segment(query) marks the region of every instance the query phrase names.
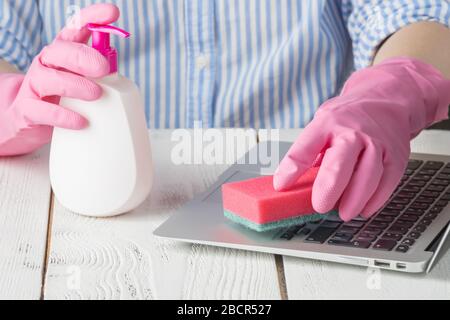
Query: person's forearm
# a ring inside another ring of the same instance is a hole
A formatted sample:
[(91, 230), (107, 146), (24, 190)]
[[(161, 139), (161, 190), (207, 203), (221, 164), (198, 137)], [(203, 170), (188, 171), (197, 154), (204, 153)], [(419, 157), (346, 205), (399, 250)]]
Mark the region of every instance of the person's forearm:
[(433, 22), (418, 22), (410, 25), (400, 30), (387, 39), (379, 49), (374, 60), (374, 65), (378, 64), (389, 58), (404, 56), (421, 60), (432, 65), (442, 72), (444, 76), (450, 79), (450, 29), (443, 25)]
[(13, 66), (0, 58), (0, 74), (3, 73), (19, 73), (19, 71)]

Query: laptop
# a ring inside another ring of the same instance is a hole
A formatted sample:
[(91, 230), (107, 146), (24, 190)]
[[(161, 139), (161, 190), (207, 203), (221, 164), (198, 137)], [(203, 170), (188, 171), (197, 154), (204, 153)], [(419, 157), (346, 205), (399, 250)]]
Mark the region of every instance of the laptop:
[(281, 158), (286, 154), (291, 144), (287, 142), (262, 142), (250, 151), (237, 163), (233, 165), (204, 193), (196, 197), (181, 208), (154, 232), (156, 236), (185, 242), (194, 243), (327, 261), (413, 273), (429, 272), (441, 254), (446, 251), (450, 228), (450, 156), (426, 154), (412, 154), (406, 171), (399, 185), (387, 203), (370, 220), (359, 217), (346, 223), (341, 220), (336, 212), (329, 213), (323, 220), (262, 233), (256, 232), (234, 223), (224, 217), (221, 194), (221, 187), (224, 183), (248, 179), (271, 173), (260, 161), (249, 161), (258, 157), (262, 150), (273, 150)]

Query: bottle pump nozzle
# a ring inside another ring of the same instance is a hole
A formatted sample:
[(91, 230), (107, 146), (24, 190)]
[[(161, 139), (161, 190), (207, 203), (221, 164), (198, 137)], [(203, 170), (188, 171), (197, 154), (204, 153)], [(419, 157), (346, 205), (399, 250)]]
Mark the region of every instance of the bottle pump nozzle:
[(131, 34), (126, 31), (111, 25), (105, 25), (93, 24), (91, 23), (87, 25), (88, 30), (92, 31), (92, 47), (98, 51), (107, 58), (110, 64), (110, 73), (115, 73), (118, 69), (118, 63), (117, 50), (110, 45), (110, 34), (118, 35), (124, 38), (129, 38)]

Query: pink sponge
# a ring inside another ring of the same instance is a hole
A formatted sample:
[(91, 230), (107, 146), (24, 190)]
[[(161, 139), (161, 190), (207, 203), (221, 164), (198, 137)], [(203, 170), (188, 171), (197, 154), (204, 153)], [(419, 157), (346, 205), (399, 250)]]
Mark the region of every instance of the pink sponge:
[[(319, 168), (314, 167), (310, 169), (302, 176), (291, 190), (284, 192), (278, 192), (273, 189), (273, 176), (266, 176), (248, 180), (226, 184), (222, 186), (223, 205), (226, 217), (257, 231), (265, 231), (300, 223), (306, 220), (316, 220), (323, 217), (314, 212), (311, 201), (312, 187)], [(305, 220), (301, 218), (308, 216)]]

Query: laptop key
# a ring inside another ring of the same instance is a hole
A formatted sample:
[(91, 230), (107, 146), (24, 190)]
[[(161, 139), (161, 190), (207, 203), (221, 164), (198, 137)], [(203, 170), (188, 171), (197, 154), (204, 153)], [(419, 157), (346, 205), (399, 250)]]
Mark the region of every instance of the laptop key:
[(359, 237), (375, 239), (379, 236), (377, 235), (372, 233), (368, 233), (364, 231), (363, 231), (356, 236), (357, 238)]
[(439, 179), (450, 180), (450, 174), (447, 174), (441, 173), (437, 175), (437, 179)]
[(405, 239), (400, 243), (404, 245), (410, 246), (414, 245), (415, 241), (416, 240), (412, 239), (406, 238), (408, 239)]
[(368, 220), (369, 219), (359, 216), (355, 217), (352, 221), (354, 221), (367, 222)]
[(426, 182), (421, 180), (413, 179), (407, 184), (407, 186), (416, 187), (422, 187), (426, 185)]
[(409, 192), (416, 193), (421, 191), (421, 187), (416, 186), (412, 186), (406, 185), (406, 186), (401, 189), (401, 190), (405, 192)]
[(420, 239), (421, 233), (417, 232), (413, 232), (415, 231), (411, 232), (406, 236), (411, 239), (416, 239), (416, 241), (419, 237)]
[(355, 221), (353, 220), (349, 222), (343, 224), (343, 226), (348, 227), (358, 228), (362, 228), (365, 224), (365, 222), (359, 221)]
[(387, 223), (392, 222), (395, 218), (391, 216), (379, 215), (372, 221), (377, 222), (383, 222)]
[(406, 214), (401, 215), (400, 218), (403, 221), (416, 222), (418, 220), (418, 216), (405, 213)]
[(372, 242), (370, 241), (364, 241), (356, 240), (352, 242), (352, 245), (353, 247), (364, 248), (366, 249), (369, 248)]
[(428, 175), (418, 174), (413, 177), (413, 180), (419, 181), (423, 181), (427, 182), (427, 181), (431, 180), (432, 176)]
[(362, 231), (365, 233), (376, 235), (380, 235), (383, 231), (382, 229), (371, 227), (367, 227)]
[(432, 191), (428, 191), (427, 190), (423, 191), (420, 195), (420, 197), (424, 197), (434, 199), (438, 198), (440, 194), (440, 192)]
[(438, 215), (438, 213), (434, 213), (430, 212), (431, 213), (427, 213), (424, 217), (425, 219), (434, 220)]
[(294, 233), (294, 234), (298, 233), (299, 230), (306, 226), (306, 223), (304, 223), (302, 224), (290, 227), (288, 230), (288, 232)]
[(396, 217), (397, 216), (401, 213), (401, 210), (397, 210), (383, 209), (380, 213), (380, 215), (385, 215), (392, 216)]
[(427, 175), (434, 176), (438, 170), (432, 169), (421, 169), (419, 172), (419, 174), (423, 175)]
[(336, 229), (342, 224), (339, 222), (324, 221), (321, 225), (321, 227), (324, 227)]
[(397, 211), (402, 211), (405, 207), (405, 205), (403, 204), (389, 203), (385, 208), (389, 210), (389, 209)]
[(446, 202), (450, 201), (450, 193), (447, 193), (441, 197), (440, 200), (444, 201), (448, 201)]
[(408, 208), (405, 212), (406, 214), (417, 215), (415, 216), (420, 216), (425, 213), (425, 210), (421, 209), (413, 208)]
[(360, 229), (358, 228), (342, 226), (339, 230), (339, 232), (345, 233), (354, 234), (358, 233)]
[(444, 163), (443, 162), (433, 161), (427, 161), (423, 167), (421, 168), (424, 169), (430, 169), (437, 170), (441, 169), (444, 165)]
[(396, 204), (408, 204), (410, 200), (411, 199), (406, 198), (396, 197), (391, 200), (391, 203)]
[(429, 208), (430, 204), (417, 202), (415, 202), (417, 201), (413, 202), (409, 208), (414, 209), (418, 209), (425, 210)]
[(434, 206), (439, 207), (446, 207), (448, 203), (448, 201), (440, 200), (434, 204), (436, 205)]
[(386, 232), (387, 233), (383, 234), (381, 238), (384, 239), (390, 240), (394, 240), (398, 241), (402, 239), (403, 237), (403, 235), (402, 234)]
[(441, 192), (445, 190), (445, 186), (435, 185), (431, 185), (429, 186), (424, 190), (428, 191), (432, 191)]
[(295, 235), (300, 234), (300, 233), (306, 225), (305, 223), (298, 225), (288, 228), (280, 238), (287, 240), (291, 240)]
[(343, 246), (349, 246), (351, 245), (350, 241), (337, 239), (333, 238), (333, 239), (328, 240), (328, 244), (332, 245)]
[(349, 241), (353, 238), (353, 234), (343, 233), (338, 232), (338, 233), (335, 234), (332, 239), (336, 240), (345, 241)]
[(430, 213), (434, 213), (439, 214), (441, 211), (442, 213), (443, 208), (441, 207), (436, 206), (434, 207), (431, 209), (430, 208)]
[(364, 242), (368, 242), (371, 243), (377, 239), (377, 236), (369, 234), (361, 234), (354, 239), (356, 241)]
[(398, 252), (405, 253), (408, 251), (409, 251), (409, 247), (406, 245), (402, 244), (400, 245), (396, 248), (397, 253)]
[(397, 220), (393, 226), (397, 226), (404, 227), (409, 229), (410, 228), (414, 225), (414, 223), (410, 221), (407, 221), (399, 219), (400, 220)]
[(450, 166), (448, 169), (447, 167), (441, 171), (441, 173), (446, 174), (450, 174)]
[(430, 204), (434, 202), (435, 198), (432, 198), (420, 196), (421, 197), (419, 197), (415, 200), (420, 203)]
[(409, 160), (408, 164), (407, 169), (412, 170), (417, 170), (423, 163), (424, 162), (420, 160), (416, 160), (412, 159), (414, 160)]
[(370, 242), (358, 241), (351, 241), (353, 242), (347, 241), (341, 241), (333, 239), (328, 240), (328, 244), (333, 245), (350, 247), (365, 248), (369, 248), (371, 244)]
[(288, 232), (284, 233), (281, 237), (281, 239), (287, 240), (291, 240), (294, 236), (294, 234), (290, 233), (286, 233)]
[(388, 232), (393, 233), (406, 234), (408, 232), (408, 228), (407, 228), (400, 226), (393, 226), (387, 230)]
[(309, 228), (303, 228), (296, 234), (301, 236), (302, 234), (303, 236), (308, 235), (311, 231), (311, 229)]
[(431, 185), (440, 186), (446, 187), (450, 185), (450, 180), (434, 179), (431, 183)]
[(373, 248), (379, 250), (387, 251), (391, 251), (397, 244), (397, 241), (393, 240), (380, 239), (374, 244)]
[(402, 191), (397, 194), (397, 197), (402, 198), (411, 199), (415, 197), (416, 195), (415, 193)]
[(389, 223), (385, 222), (375, 221), (375, 220), (371, 222), (368, 226), (368, 227), (377, 228), (383, 229), (388, 227), (389, 225)]
[(425, 219), (425, 218), (421, 220), (418, 225), (421, 226), (419, 225), (428, 226), (432, 223), (432, 220), (428, 219)]
[(325, 242), (335, 231), (335, 229), (333, 228), (329, 228), (320, 226), (310, 234), (306, 239), (307, 242), (319, 243), (321, 244)]
[(422, 233), (426, 230), (426, 226), (424, 225), (419, 225), (413, 228), (414, 233), (415, 232)]

